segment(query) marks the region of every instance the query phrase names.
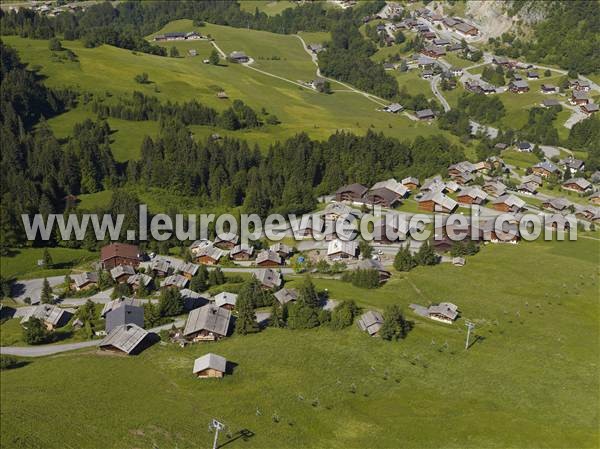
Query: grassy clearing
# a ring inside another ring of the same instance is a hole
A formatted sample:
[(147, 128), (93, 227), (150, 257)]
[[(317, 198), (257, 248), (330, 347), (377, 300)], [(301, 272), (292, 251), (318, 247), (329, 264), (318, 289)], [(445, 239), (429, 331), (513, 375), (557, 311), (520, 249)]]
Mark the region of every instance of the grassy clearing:
[(323, 43), (331, 40), (331, 36), (330, 32), (301, 32), (297, 33), (302, 37), (307, 44), (316, 43)]
[(397, 78), (400, 89), (405, 88), (410, 95), (424, 94), (428, 98), (435, 98), (431, 90), (429, 81), (420, 77), (420, 70), (410, 70), (406, 72), (395, 71), (388, 72)]
[(61, 247), (48, 249), (53, 261), (53, 267), (50, 269), (44, 269), (37, 266), (37, 261), (42, 259), (43, 255), (43, 248), (25, 248), (12, 250), (12, 255), (0, 257), (0, 264), (2, 276), (7, 277), (16, 277), (20, 279), (37, 278), (68, 274), (73, 268), (97, 258), (99, 254), (80, 249), (62, 248)]
[[(86, 447), (209, 447), (213, 436), (205, 428), (213, 416), (225, 422), (230, 433), (249, 428), (253, 436), (228, 443), (229, 447), (263, 448), (268, 447), (396, 447), (401, 443), (410, 447), (515, 447), (526, 448), (549, 447), (594, 447), (598, 437), (598, 398), (588, 393), (599, 388), (595, 365), (589, 356), (598, 352), (598, 321), (597, 286), (598, 242), (588, 240), (568, 243), (530, 243), (517, 245), (489, 245), (460, 269), (446, 264), (397, 275), (384, 287), (375, 291), (358, 289), (340, 281), (317, 279), (318, 289), (328, 288), (332, 298), (357, 300), (362, 305), (380, 308), (392, 303), (407, 304), (446, 300), (459, 304), (463, 317), (451, 326), (424, 320), (406, 312), (416, 325), (407, 339), (396, 344), (366, 337), (354, 326), (338, 333), (326, 329), (306, 331), (268, 330), (259, 334), (184, 348), (156, 345), (135, 358), (101, 356), (90, 350), (32, 360), (26, 367), (1, 372), (3, 407), (3, 443), (4, 447), (41, 446), (47, 448), (81, 446), (81, 435), (86, 435)], [(233, 375), (216, 382), (192, 378), (193, 359), (209, 351), (219, 353), (237, 364)], [(476, 321), (478, 341), (468, 351), (464, 351), (464, 318)], [(551, 272), (553, 276), (531, 276), (531, 266), (542, 272)], [(52, 419), (41, 411), (46, 404), (53, 409)], [(44, 378), (53, 378), (51, 386), (39, 381)], [(445, 431), (440, 435), (439, 424), (443, 420)]]
[[(449, 63), (454, 67), (465, 68), (474, 65), (473, 61), (467, 60), (462, 58), (458, 56), (456, 52), (449, 52), (442, 58)], [(473, 74), (478, 69), (474, 69)]]
[(501, 156), (506, 163), (514, 166), (521, 169), (525, 170), (526, 168), (536, 164), (539, 160), (536, 155), (532, 153), (522, 152), (515, 150), (504, 150)]
[(296, 2), (281, 0), (277, 1), (267, 0), (245, 0), (240, 3), (240, 9), (249, 12), (254, 13), (257, 8), (260, 11), (265, 13), (270, 16), (276, 15), (289, 8), (292, 8), (297, 6)]

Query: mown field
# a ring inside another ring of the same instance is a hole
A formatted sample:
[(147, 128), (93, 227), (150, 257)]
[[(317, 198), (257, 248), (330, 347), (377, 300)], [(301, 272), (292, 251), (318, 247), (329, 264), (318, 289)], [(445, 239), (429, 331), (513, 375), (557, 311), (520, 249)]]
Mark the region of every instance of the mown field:
[[(523, 243), (519, 245), (489, 245), (460, 268), (447, 265), (417, 269), (407, 274), (396, 274), (387, 286), (375, 291), (358, 289), (336, 280), (315, 280), (319, 289), (327, 288), (332, 298), (357, 300), (361, 305), (380, 308), (398, 302), (416, 326), (404, 341), (391, 343), (367, 337), (354, 326), (343, 331), (318, 330), (298, 331), (268, 329), (257, 335), (232, 337), (214, 344), (195, 345), (184, 349), (170, 345), (156, 345), (136, 357), (107, 356), (88, 351), (29, 360), (25, 367), (1, 372), (1, 390), (3, 402), (2, 447), (79, 447), (83, 448), (152, 447), (210, 447), (213, 436), (206, 428), (213, 417), (228, 425), (218, 441), (228, 447), (322, 447), (517, 448), (564, 447), (593, 448), (598, 440), (597, 354), (598, 350), (598, 240), (582, 239), (567, 243)], [(191, 377), (192, 360), (209, 351), (221, 354), (236, 364), (233, 374), (221, 380), (201, 380)], [(459, 305), (462, 317), (452, 326), (416, 318), (408, 309), (409, 303), (425, 303), (451, 300)], [(465, 352), (465, 318), (476, 322), (475, 343)]]

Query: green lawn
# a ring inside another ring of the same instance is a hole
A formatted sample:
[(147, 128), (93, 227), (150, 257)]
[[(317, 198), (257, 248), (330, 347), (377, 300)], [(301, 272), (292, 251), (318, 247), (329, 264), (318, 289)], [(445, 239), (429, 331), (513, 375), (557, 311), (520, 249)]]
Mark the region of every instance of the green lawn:
[[(301, 447), (355, 448), (369, 447), (468, 448), (535, 448), (596, 447), (598, 439), (598, 377), (594, 354), (598, 354), (598, 241), (582, 241), (566, 243), (522, 243), (518, 245), (489, 245), (460, 269), (447, 264), (395, 275), (387, 285), (377, 290), (360, 290), (340, 281), (316, 279), (318, 289), (328, 288), (331, 298), (356, 300), (359, 304), (379, 308), (396, 302), (416, 324), (407, 339), (393, 344), (368, 337), (354, 326), (344, 331), (315, 330), (297, 331), (269, 329), (257, 335), (230, 338), (214, 344), (200, 344), (185, 348), (156, 345), (136, 357), (101, 356), (92, 350), (36, 359), (20, 369), (2, 371), (3, 447), (209, 447), (214, 436), (206, 428), (212, 418), (218, 418), (228, 426), (219, 439), (221, 445), (243, 428), (253, 436), (228, 443), (230, 448)], [(208, 352), (221, 354), (237, 364), (233, 375), (217, 381), (195, 379), (190, 372), (195, 358)], [(459, 305), (462, 317), (452, 326), (418, 318), (408, 310), (408, 303), (426, 303), (449, 300)], [(478, 341), (466, 352), (464, 319), (475, 321)], [(51, 407), (52, 416), (41, 411)]]
[[(455, 67), (464, 68), (471, 66), (475, 64), (474, 62), (466, 59), (464, 59), (458, 56), (457, 52), (449, 52), (442, 58)], [(478, 69), (474, 69), (472, 73), (474, 74)]]
[(421, 70), (410, 70), (406, 72), (401, 72), (396, 70), (388, 72), (397, 78), (400, 89), (405, 88), (410, 95), (414, 96), (418, 94), (423, 94), (428, 98), (435, 98), (432, 92), (429, 81), (424, 79), (420, 76)]
[(502, 159), (508, 164), (524, 170), (525, 169), (539, 162), (538, 157), (532, 153), (522, 152), (515, 150), (504, 150), (501, 155)]
[(53, 267), (49, 269), (45, 269), (37, 266), (37, 261), (43, 258), (43, 248), (31, 248), (13, 249), (11, 256), (4, 256), (0, 258), (0, 270), (3, 277), (16, 277), (20, 279), (48, 277), (51, 276), (57, 276), (69, 273), (73, 268), (93, 260), (97, 259), (99, 254), (80, 249), (74, 249), (57, 247), (48, 249), (53, 261)]

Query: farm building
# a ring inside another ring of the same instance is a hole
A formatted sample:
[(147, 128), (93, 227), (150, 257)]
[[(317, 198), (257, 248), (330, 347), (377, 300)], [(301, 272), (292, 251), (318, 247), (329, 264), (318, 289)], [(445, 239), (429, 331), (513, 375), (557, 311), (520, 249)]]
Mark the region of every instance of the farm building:
[(177, 268), (176, 272), (178, 272), (185, 277), (189, 279), (190, 279), (194, 276), (195, 276), (199, 269), (199, 265), (192, 263), (181, 263)]
[(460, 191), (457, 197), (458, 203), (469, 204), (473, 204), (480, 205), (484, 203), (487, 198), (487, 193), (477, 187), (473, 187), (469, 188), (466, 188)]
[(175, 274), (169, 276), (162, 281), (161, 280), (160, 287), (163, 288), (169, 288), (174, 287), (180, 289), (187, 287), (189, 282), (189, 278), (179, 274)]
[(410, 304), (410, 308), (418, 315), (423, 316), (438, 321), (450, 324), (458, 317), (458, 310), (457, 306), (451, 303), (444, 302), (439, 304), (429, 306), (428, 308), (415, 304)]
[(280, 242), (278, 242), (270, 246), (270, 251), (276, 252), (281, 258), (285, 258), (290, 256), (293, 252), (293, 248)]
[(127, 283), (135, 290), (142, 288), (149, 288), (152, 286), (153, 280), (151, 276), (141, 273), (133, 275), (128, 278)]
[(227, 361), (224, 357), (211, 353), (207, 354), (194, 360), (193, 373), (197, 378), (222, 378), (226, 372)]
[(244, 52), (240, 51), (234, 51), (229, 55), (228, 59), (232, 62), (239, 63), (245, 63), (249, 62), (250, 59)]
[(420, 186), (419, 179), (415, 177), (408, 177), (406, 178), (405, 178), (401, 181), (404, 186), (410, 191), (415, 190)]
[(230, 250), (238, 244), (239, 238), (238, 234), (230, 233), (223, 233), (218, 235), (217, 235), (214, 242), (214, 246), (222, 249), (226, 249)]
[(559, 175), (560, 171), (556, 165), (549, 161), (543, 161), (534, 165), (531, 169), (533, 173), (545, 178), (546, 178), (552, 175)]

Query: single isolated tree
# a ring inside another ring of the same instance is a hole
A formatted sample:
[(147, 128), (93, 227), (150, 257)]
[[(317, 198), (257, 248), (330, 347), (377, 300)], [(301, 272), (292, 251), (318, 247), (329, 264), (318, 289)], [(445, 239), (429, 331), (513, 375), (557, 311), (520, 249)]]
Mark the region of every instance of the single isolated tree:
[(213, 49), (209, 57), (209, 63), (213, 65), (219, 65), (220, 61), (220, 57), (218, 51), (215, 49)]
[(43, 255), (43, 262), (45, 267), (48, 268), (52, 267), (53, 263), (53, 260), (48, 249), (46, 248), (44, 248)]
[(41, 303), (49, 303), (49, 304), (53, 303), (52, 289), (47, 278), (44, 278), (41, 295), (40, 299)]
[(384, 317), (384, 322), (381, 328), (380, 333), (381, 337), (386, 340), (397, 340), (405, 338), (408, 333), (412, 328), (412, 324), (404, 318), (400, 308), (398, 305), (391, 305), (386, 308), (383, 315)]

